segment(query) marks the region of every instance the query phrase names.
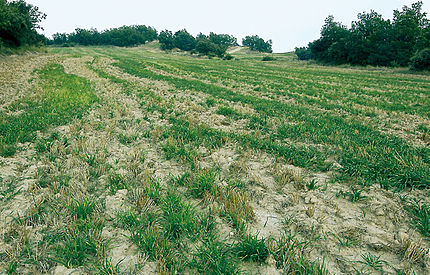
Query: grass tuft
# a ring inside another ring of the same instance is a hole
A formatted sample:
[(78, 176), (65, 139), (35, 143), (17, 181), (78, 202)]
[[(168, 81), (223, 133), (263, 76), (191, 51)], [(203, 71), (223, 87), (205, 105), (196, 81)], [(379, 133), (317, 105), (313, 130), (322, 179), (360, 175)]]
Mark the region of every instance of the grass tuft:
[(202, 244), (198, 247), (196, 252), (193, 254), (193, 258), (191, 263), (191, 267), (196, 269), (198, 273), (203, 274), (239, 274), (239, 267), (236, 259), (230, 246), (218, 240), (214, 237), (203, 240)]
[(266, 239), (258, 239), (258, 235), (254, 236), (250, 234), (246, 235), (242, 236), (240, 240), (235, 244), (233, 249), (236, 254), (243, 260), (255, 261), (260, 263), (264, 262), (269, 255), (269, 250), (266, 244)]

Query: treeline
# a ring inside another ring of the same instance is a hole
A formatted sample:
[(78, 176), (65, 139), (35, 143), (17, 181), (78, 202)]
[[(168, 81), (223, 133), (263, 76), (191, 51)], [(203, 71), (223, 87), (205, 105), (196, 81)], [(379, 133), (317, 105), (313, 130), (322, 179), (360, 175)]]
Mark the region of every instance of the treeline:
[[(186, 29), (180, 30), (174, 33), (168, 30), (162, 31), (158, 34), (155, 28), (142, 25), (126, 26), (118, 28), (111, 29), (100, 32), (95, 29), (86, 30), (78, 28), (72, 33), (58, 33), (54, 34), (52, 39), (48, 41), (49, 45), (73, 46), (76, 45), (99, 45), (128, 46), (137, 46), (158, 39), (161, 50), (170, 50), (177, 48), (184, 51), (188, 51), (211, 57), (217, 56), (221, 58), (225, 58), (230, 59), (231, 57), (225, 53), (229, 47), (239, 45), (236, 37), (226, 34), (217, 34), (212, 32), (208, 35), (200, 33), (195, 37), (189, 33)], [(256, 35), (245, 37), (242, 41), (242, 45), (250, 47), (250, 49), (262, 52), (272, 52), (272, 40), (265, 41)]]
[(230, 55), (226, 55), (226, 50), (231, 46), (237, 46), (238, 44), (236, 38), (230, 35), (226, 34), (216, 34), (212, 32), (208, 35), (205, 35), (201, 33), (194, 37), (185, 29), (182, 30), (178, 31), (173, 34), (171, 31), (167, 30), (160, 32), (158, 39), (160, 46), (161, 50), (170, 50), (176, 48), (182, 50), (209, 56), (217, 56), (221, 58), (226, 57), (224, 58), (230, 59)]
[(37, 29), (41, 29), (39, 23), (46, 18), (46, 15), (38, 10), (38, 8), (21, 0), (8, 2), (5, 0), (0, 0), (0, 48), (6, 47), (9, 48), (15, 48), (23, 46), (41, 45), (45, 43), (46, 39), (44, 36), (37, 33)]
[[(69, 46), (82, 45), (86, 46), (93, 45), (132, 46), (140, 45), (158, 39), (160, 43), (160, 48), (164, 50), (169, 50), (176, 48), (198, 54), (230, 59), (232, 57), (226, 53), (228, 47), (239, 45), (236, 38), (231, 35), (225, 34), (216, 34), (212, 32), (208, 35), (200, 33), (195, 37), (185, 29), (173, 33), (167, 30), (158, 33), (155, 28), (143, 25), (125, 26), (102, 31), (100, 32), (96, 29), (87, 29), (77, 28), (73, 33), (57, 33), (53, 35), (52, 39), (48, 39), (43, 35), (37, 33), (37, 29), (42, 29), (39, 24), (42, 20), (46, 18), (46, 15), (38, 10), (38, 7), (28, 4), (23, 0), (10, 1), (0, 0), (0, 48), (7, 47), (19, 47), (27, 45), (46, 45)], [(257, 35), (247, 36), (242, 40), (242, 45), (248, 47), (252, 50), (269, 53), (272, 52), (272, 40), (265, 41)]]
[(52, 39), (48, 41), (49, 45), (73, 46), (77, 44), (86, 46), (91, 45), (108, 45), (124, 47), (127, 46), (137, 46), (157, 39), (157, 32), (154, 28), (143, 25), (135, 25), (133, 26), (125, 26), (117, 28), (114, 28), (100, 32), (95, 29), (86, 30), (86, 29), (77, 28), (74, 32), (69, 34), (65, 33), (58, 33), (54, 34)]
[[(158, 40), (160, 43), (160, 48), (164, 50), (170, 50), (174, 48), (177, 48), (182, 50), (209, 56), (217, 56), (221, 58), (232, 59), (230, 55), (226, 54), (226, 50), (231, 46), (238, 46), (237, 38), (227, 34), (216, 34), (212, 32), (208, 35), (203, 34), (201, 33), (194, 37), (184, 29), (173, 33), (167, 29), (159, 33)], [(265, 41), (257, 35), (245, 37), (242, 41), (242, 45), (250, 47), (250, 49), (262, 52), (272, 52), (272, 40)]]
[[(299, 59), (303, 60), (310, 59), (314, 59), (325, 63), (336, 64), (343, 64), (385, 66), (406, 66), (410, 65), (419, 69), (430, 61), (421, 58), (428, 58), (430, 51), (430, 35), (429, 20), (426, 13), (422, 11), (423, 2), (414, 3), (411, 7), (404, 6), (401, 11), (394, 10), (393, 20), (385, 19), (379, 14), (373, 10), (369, 13), (362, 13), (358, 14), (358, 20), (352, 22), (350, 29), (335, 20), (332, 15), (326, 19), (321, 31), (321, 37), (313, 42), (309, 43), (308, 47), (300, 48), (296, 48), (296, 53)], [(415, 62), (412, 65), (411, 60)]]

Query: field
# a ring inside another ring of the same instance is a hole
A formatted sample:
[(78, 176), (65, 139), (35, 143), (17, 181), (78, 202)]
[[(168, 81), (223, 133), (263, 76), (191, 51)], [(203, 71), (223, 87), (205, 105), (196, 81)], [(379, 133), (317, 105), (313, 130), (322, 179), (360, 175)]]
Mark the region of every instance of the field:
[(0, 269), (6, 273), (99, 274), (160, 274), (181, 273), (201, 274), (430, 274), (430, 75), (412, 74), (405, 69), (349, 67), (332, 67), (297, 61), (292, 54), (274, 54), (276, 61), (262, 62), (263, 55), (240, 49), (233, 50), (234, 60), (209, 59), (181, 52), (162, 53), (155, 42), (138, 48), (95, 47), (51, 48), (49, 52), (0, 58)]

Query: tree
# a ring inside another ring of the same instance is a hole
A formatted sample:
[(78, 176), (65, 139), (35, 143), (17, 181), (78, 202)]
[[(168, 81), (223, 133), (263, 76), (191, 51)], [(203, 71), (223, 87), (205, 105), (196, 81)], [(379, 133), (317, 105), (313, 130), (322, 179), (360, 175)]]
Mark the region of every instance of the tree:
[(226, 34), (216, 34), (212, 32), (209, 33), (208, 39), (214, 44), (226, 47), (232, 46), (236, 46), (238, 45), (237, 40), (236, 38), (230, 35)]
[(331, 63), (341, 64), (346, 62), (346, 49), (347, 51), (346, 43), (349, 34), (347, 28), (340, 23), (334, 21), (334, 16), (329, 16), (325, 19), (325, 23), (321, 30), (321, 37), (313, 42), (309, 44), (309, 48), (313, 57), (318, 60)]
[(39, 23), (46, 18), (45, 14), (39, 11), (38, 7), (28, 4), (22, 0), (8, 2), (5, 0), (0, 0), (0, 41), (7, 46), (12, 47), (16, 47), (24, 45), (37, 45), (45, 42), (45, 37), (37, 33), (37, 29), (42, 29)]
[(208, 39), (205, 39), (201, 38), (197, 40), (196, 50), (201, 54), (211, 56), (215, 56), (222, 57), (226, 54), (227, 47), (225, 46), (218, 45), (212, 42)]
[(174, 46), (178, 48), (185, 51), (190, 51), (196, 48), (196, 40), (192, 35), (188, 33), (186, 29), (182, 29), (184, 30), (177, 31), (174, 35), (173, 40), (174, 38)]
[(297, 56), (299, 60), (308, 60), (312, 59), (312, 53), (309, 48), (305, 47), (303, 47), (297, 48), (296, 46), (295, 51), (295, 53)]
[[(410, 7), (404, 6), (401, 11), (395, 10), (393, 16), (393, 27), (394, 37), (392, 46), (396, 54), (395, 61), (401, 65), (406, 66), (413, 55), (416, 51), (429, 46), (428, 33), (429, 21), (426, 17), (426, 13), (422, 11), (423, 2), (420, 1), (415, 3)], [(418, 41), (424, 38), (424, 41)]]
[(51, 37), (53, 37), (51, 41), (49, 41), (50, 44), (54, 44), (58, 45), (60, 44), (64, 44), (68, 42), (68, 35), (65, 33), (56, 33)]
[(271, 40), (265, 41), (257, 35), (252, 35), (254, 36), (246, 36), (242, 41), (242, 45), (244, 46), (248, 46), (251, 50), (255, 50), (261, 52), (271, 53), (272, 51), (272, 42)]
[(158, 40), (160, 44), (161, 49), (164, 50), (170, 50), (174, 48), (175, 47), (174, 42), (173, 35), (171, 31), (165, 30), (161, 32), (160, 33), (158, 36)]
[[(422, 2), (413, 3), (410, 8), (406, 6), (400, 11), (394, 11), (394, 16), (393, 21), (386, 20), (379, 14), (372, 10), (368, 13), (363, 12), (357, 15), (357, 21), (353, 21), (349, 29), (340, 23), (334, 21), (333, 16), (328, 16), (321, 30), (321, 34), (320, 38), (310, 43), (308, 48), (311, 52), (312, 58), (327, 63), (339, 64), (346, 63), (358, 65), (395, 66), (396, 65), (407, 66), (413, 54), (422, 49), (430, 47), (430, 34), (429, 21), (426, 16), (426, 13), (422, 12)], [(304, 55), (306, 49), (297, 49), (297, 54)]]
[(391, 50), (390, 42), (392, 39), (392, 28), (390, 20), (384, 20), (381, 15), (372, 10), (370, 13), (362, 13), (358, 14), (358, 20), (353, 22), (350, 31), (350, 36), (347, 48), (349, 49), (348, 56), (348, 62), (354, 64), (367, 65), (365, 64), (381, 65), (385, 66), (390, 65), (391, 60), (394, 58)]
[(419, 71), (420, 70), (430, 70), (430, 48), (427, 48), (420, 51), (415, 55), (411, 58), (411, 70)]

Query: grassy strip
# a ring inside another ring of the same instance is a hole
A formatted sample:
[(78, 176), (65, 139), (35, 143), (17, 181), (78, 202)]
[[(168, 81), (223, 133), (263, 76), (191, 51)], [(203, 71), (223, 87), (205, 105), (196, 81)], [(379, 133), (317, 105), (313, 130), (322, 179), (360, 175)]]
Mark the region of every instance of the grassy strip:
[[(269, 248), (269, 239), (259, 239), (255, 236), (246, 234), (246, 224), (253, 219), (253, 209), (249, 204), (243, 190), (230, 186), (224, 188), (216, 184), (218, 169), (200, 169), (198, 163), (198, 155), (194, 149), (203, 146), (211, 150), (221, 147), (229, 139), (242, 140), (244, 146), (254, 146), (265, 147), (269, 151), (270, 145), (259, 144), (257, 138), (230, 135), (203, 125), (193, 125), (189, 121), (171, 116), (169, 120), (171, 125), (163, 130), (160, 137), (166, 140), (163, 149), (167, 158), (174, 158), (189, 163), (192, 170), (179, 177), (172, 179), (175, 184), (187, 187), (187, 193), (195, 198), (205, 199), (215, 198), (221, 202), (220, 215), (226, 218), (239, 233), (239, 240), (232, 245), (220, 240), (215, 229), (216, 223), (211, 211), (199, 214), (191, 205), (183, 202), (182, 196), (178, 194), (178, 190), (173, 188), (168, 189), (166, 195), (151, 196), (148, 188), (143, 192), (137, 192), (134, 187), (129, 191), (133, 201), (155, 201), (161, 212), (153, 212), (157, 207), (151, 207), (144, 210), (138, 207), (140, 215), (132, 212), (119, 214), (117, 226), (131, 230), (131, 239), (143, 253), (149, 255), (150, 259), (158, 261), (158, 272), (178, 272), (187, 267), (205, 274), (236, 274), (240, 272), (239, 261), (253, 261), (262, 263), (271, 254), (280, 259), (277, 266), (285, 270), (297, 270), (319, 274), (327, 274), (324, 266), (309, 260), (301, 254), (289, 250), (291, 261), (287, 263), (281, 262), (284, 257), (283, 243), (281, 239)], [(201, 243), (191, 255), (191, 261), (186, 260), (186, 247), (184, 237), (192, 240), (201, 239)], [(146, 179), (144, 186), (154, 185), (154, 179)], [(142, 205), (154, 205), (151, 203), (142, 203)], [(230, 112), (223, 108), (222, 112)]]
[(16, 115), (0, 114), (0, 155), (5, 157), (13, 155), (16, 151), (16, 143), (33, 142), (36, 136), (36, 131), (42, 131), (51, 126), (55, 126), (69, 123), (72, 119), (81, 117), (97, 99), (96, 94), (89, 81), (81, 77), (74, 75), (65, 73), (64, 68), (58, 64), (51, 64), (38, 71), (41, 82), (42, 93), (37, 95), (35, 99), (25, 99), (12, 107), (16, 111), (20, 112)]
[[(415, 149), (408, 145), (402, 140), (396, 137), (383, 134), (379, 131), (363, 124), (349, 119), (312, 110), (305, 107), (238, 93), (226, 88), (201, 82), (197, 80), (190, 80), (164, 75), (157, 74), (145, 68), (138, 62), (130, 60), (120, 59), (116, 66), (135, 76), (164, 81), (182, 90), (193, 90), (206, 93), (219, 98), (234, 102), (240, 102), (251, 105), (262, 116), (278, 117), (288, 121), (299, 121), (300, 123), (293, 125), (284, 125), (280, 127), (276, 137), (282, 141), (282, 138), (291, 138), (295, 140), (306, 142), (310, 140), (328, 145), (334, 145), (340, 147), (338, 154), (340, 164), (344, 167), (343, 174), (346, 178), (356, 179), (360, 183), (368, 184), (377, 183), (385, 187), (396, 187), (402, 189), (409, 187), (424, 188), (430, 186), (430, 174), (429, 161), (430, 150), (426, 148)], [(303, 162), (298, 161), (294, 164), (303, 167)], [(279, 148), (285, 148), (281, 144)]]
[[(170, 72), (174, 71), (174, 75), (188, 76), (213, 83), (228, 83), (232, 86), (242, 84), (254, 86), (255, 90), (271, 94), (277, 94), (295, 98), (298, 102), (311, 104), (315, 101), (323, 107), (330, 101), (336, 103), (327, 105), (334, 105), (346, 111), (351, 111), (348, 107), (352, 103), (370, 107), (376, 107), (381, 110), (402, 112), (429, 116), (429, 106), (421, 101), (425, 99), (428, 82), (420, 79), (402, 79), (394, 78), (390, 75), (378, 73), (364, 73), (360, 71), (347, 72), (333, 71), (323, 72), (324, 68), (317, 71), (307, 67), (293, 67), (295, 68), (267, 66), (260, 64), (254, 66), (248, 63), (241, 62), (239, 66), (235, 63), (231, 64), (224, 62), (192, 60), (185, 60), (178, 57), (169, 59), (161, 58), (157, 59), (157, 63), (145, 60), (144, 64), (161, 71)], [(337, 104), (340, 100), (345, 106)], [(210, 62), (210, 70), (206, 69)], [(168, 64), (160, 64), (161, 61)], [(343, 85), (338, 85), (339, 81)], [(305, 97), (310, 95), (312, 98)]]

